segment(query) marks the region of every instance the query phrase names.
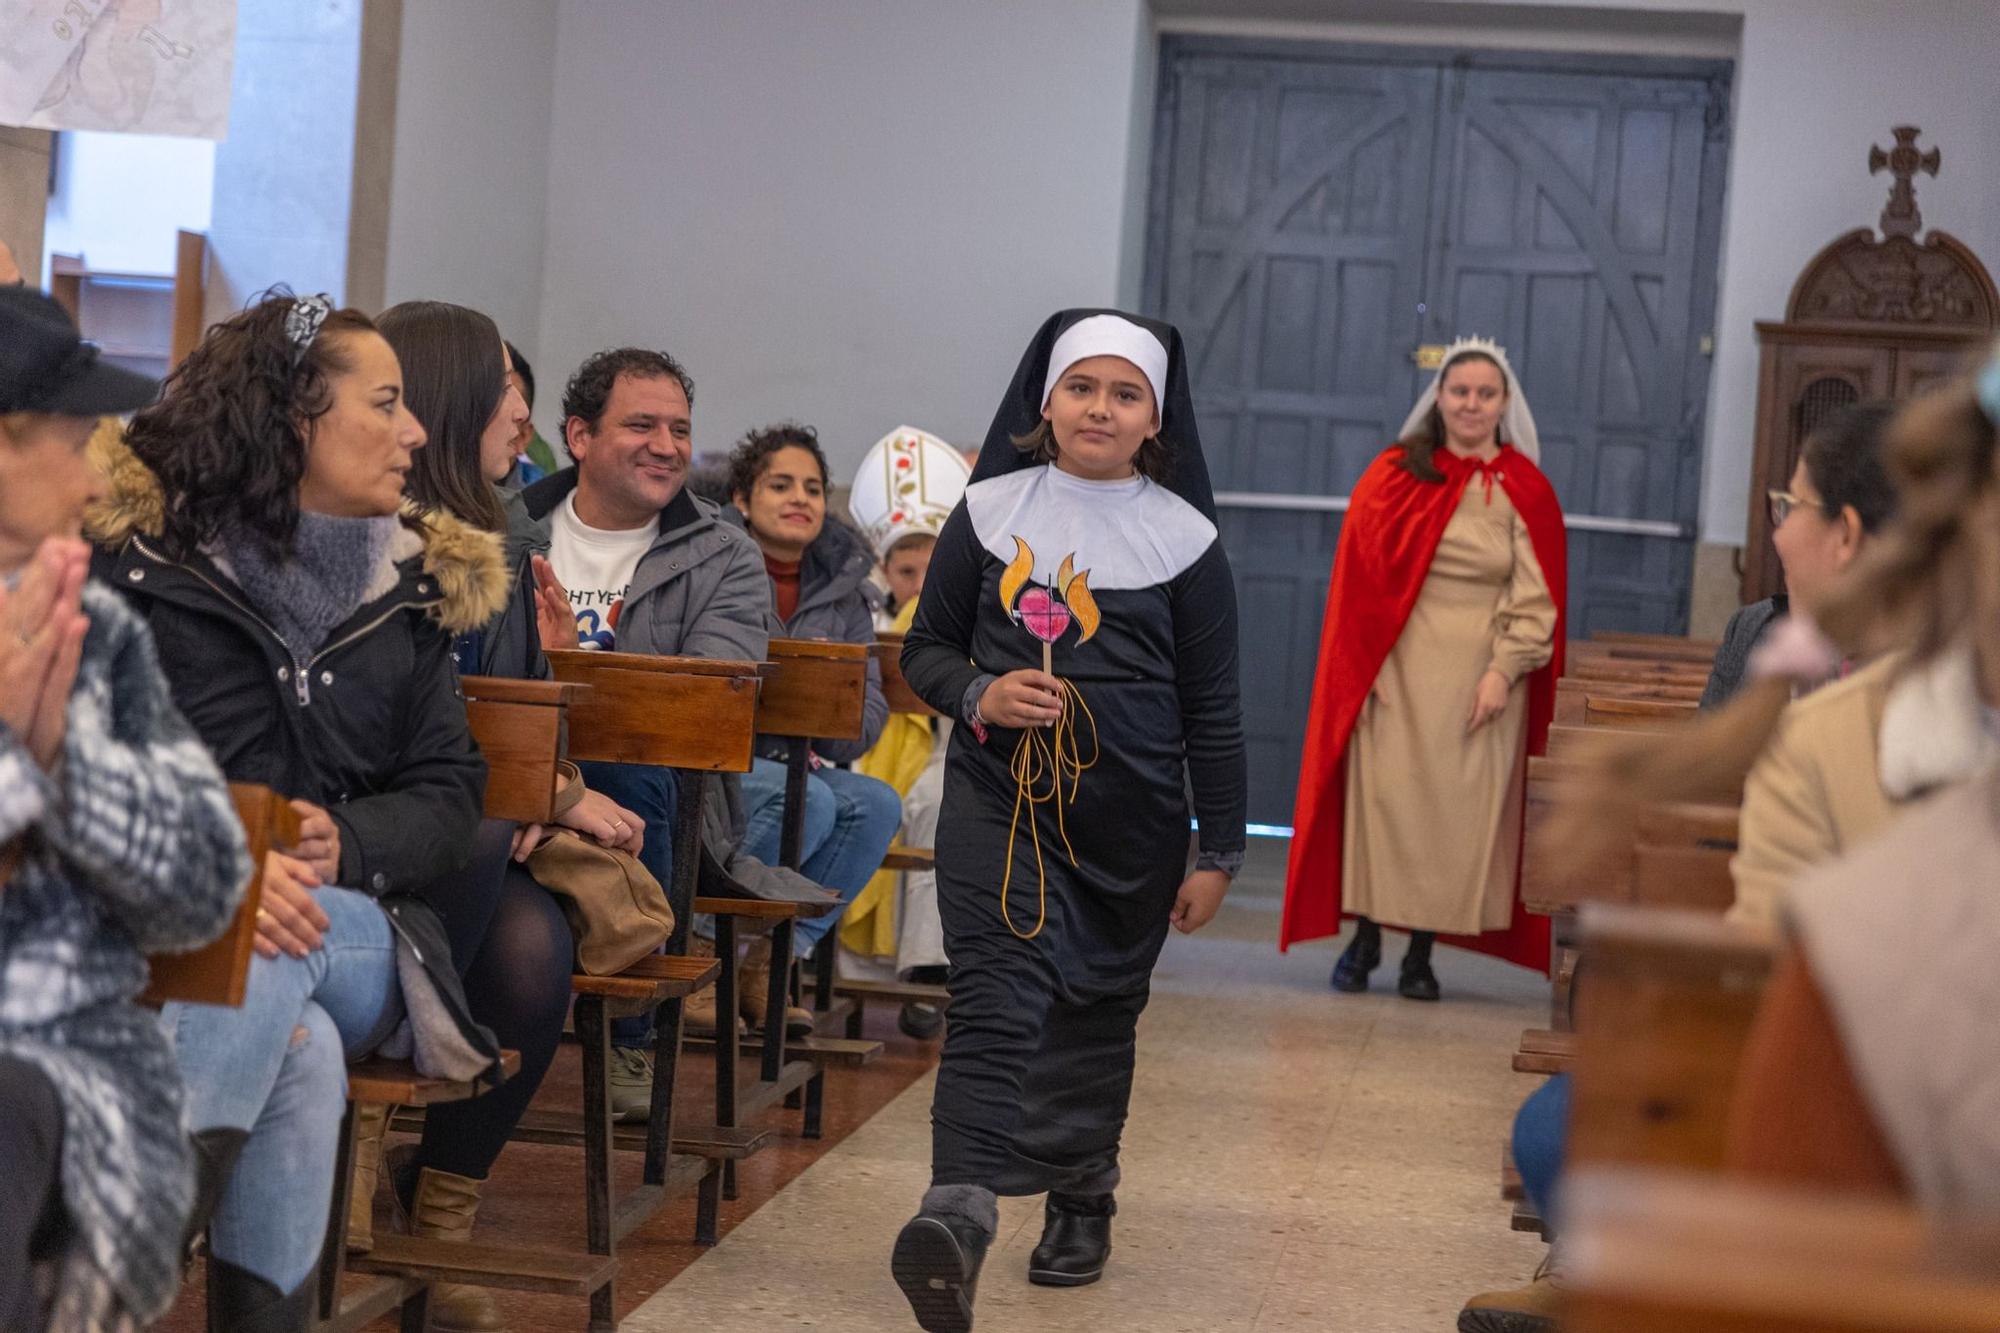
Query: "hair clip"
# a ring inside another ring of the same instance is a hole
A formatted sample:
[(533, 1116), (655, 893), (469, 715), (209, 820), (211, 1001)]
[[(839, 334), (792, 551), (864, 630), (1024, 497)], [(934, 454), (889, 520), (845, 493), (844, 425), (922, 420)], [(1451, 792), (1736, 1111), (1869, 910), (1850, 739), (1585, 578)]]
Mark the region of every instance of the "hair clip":
[(292, 363), (294, 370), (302, 361), (332, 310), (330, 298), (324, 294), (296, 298), (285, 319), (285, 334), (292, 347)]
[(1979, 374), (1976, 381), (1976, 392), (1978, 403), (1990, 422), (1996, 429), (2000, 429), (2000, 355), (1995, 355)]

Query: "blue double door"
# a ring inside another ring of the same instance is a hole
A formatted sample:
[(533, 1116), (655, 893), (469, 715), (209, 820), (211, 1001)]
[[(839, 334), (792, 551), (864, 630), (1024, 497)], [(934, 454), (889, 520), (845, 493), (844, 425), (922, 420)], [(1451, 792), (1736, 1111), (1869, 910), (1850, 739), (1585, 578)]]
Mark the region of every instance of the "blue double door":
[(1545, 468), (1571, 518), (1571, 635), (1605, 629), (1680, 632), (1686, 628), (1725, 159), (1729, 66), (1723, 62), (1459, 52), (1167, 36), (1163, 43), (1148, 236), (1145, 306), (1182, 327), (1192, 354), (1198, 412), (1239, 585), (1253, 820), (1288, 824), (1341, 503), (1370, 459), (1393, 437), (1429, 375), (1420, 353), (1466, 333), (1494, 337), (1507, 347), (1538, 419)]

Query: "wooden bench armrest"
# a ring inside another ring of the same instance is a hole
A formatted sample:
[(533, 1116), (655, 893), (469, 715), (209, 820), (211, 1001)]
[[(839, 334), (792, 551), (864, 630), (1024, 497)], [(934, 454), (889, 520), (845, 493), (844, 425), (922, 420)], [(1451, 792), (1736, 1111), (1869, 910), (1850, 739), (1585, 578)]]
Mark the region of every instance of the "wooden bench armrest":
[(714, 982), (720, 971), (720, 960), (708, 957), (653, 954), (643, 957), (622, 972), (597, 976), (579, 973), (572, 977), (572, 992), (623, 999), (657, 1000), (687, 996)]

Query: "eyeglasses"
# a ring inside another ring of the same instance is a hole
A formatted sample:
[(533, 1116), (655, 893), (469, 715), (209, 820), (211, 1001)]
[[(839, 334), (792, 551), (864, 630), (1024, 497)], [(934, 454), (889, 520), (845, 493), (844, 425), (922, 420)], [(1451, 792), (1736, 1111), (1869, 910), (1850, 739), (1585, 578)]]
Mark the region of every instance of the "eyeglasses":
[(1782, 526), (1792, 511), (1809, 503), (1787, 491), (1772, 489), (1767, 492), (1767, 502), (1772, 528)]

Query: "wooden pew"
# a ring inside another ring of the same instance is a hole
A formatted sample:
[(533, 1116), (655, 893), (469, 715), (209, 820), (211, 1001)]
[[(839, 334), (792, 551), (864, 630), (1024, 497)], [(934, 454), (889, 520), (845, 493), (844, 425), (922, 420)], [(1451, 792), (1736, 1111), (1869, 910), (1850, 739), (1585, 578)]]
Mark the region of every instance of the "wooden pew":
[[(748, 662), (557, 649), (546, 653), (557, 681), (590, 687), (568, 709), (568, 754), (574, 760), (645, 764), (677, 770), (673, 873), (666, 891), (676, 922), (663, 956), (615, 978), (575, 978), (574, 1027), (583, 1055), (586, 1226), (592, 1251), (607, 1254), (686, 1186), (698, 1187), (696, 1241), (712, 1244), (716, 1236), (722, 1164), (762, 1148), (768, 1138), (693, 1125), (683, 1137), (676, 1125), (675, 1100), (685, 998), (728, 974), (717, 961), (686, 956), (702, 856), (701, 818), (706, 774), (748, 771), (753, 755), (759, 666)], [(648, 1122), (634, 1131), (613, 1132), (609, 1094), (609, 1019), (657, 1001), (654, 1081)], [(533, 1141), (577, 1143), (577, 1132), (564, 1118), (530, 1112), (516, 1136)], [(613, 1188), (612, 1153), (620, 1148), (644, 1153), (640, 1185), (619, 1198)], [(605, 1292), (593, 1295), (593, 1329), (614, 1327), (615, 1312)]]
[(1562, 1327), (1577, 1333), (1918, 1333), (1990, 1333), (2000, 1319), (2000, 1218), (1926, 1219), (1907, 1204), (1652, 1171), (1598, 1168), (1581, 1170), (1566, 1188), (1566, 1278), (1569, 1308)]

